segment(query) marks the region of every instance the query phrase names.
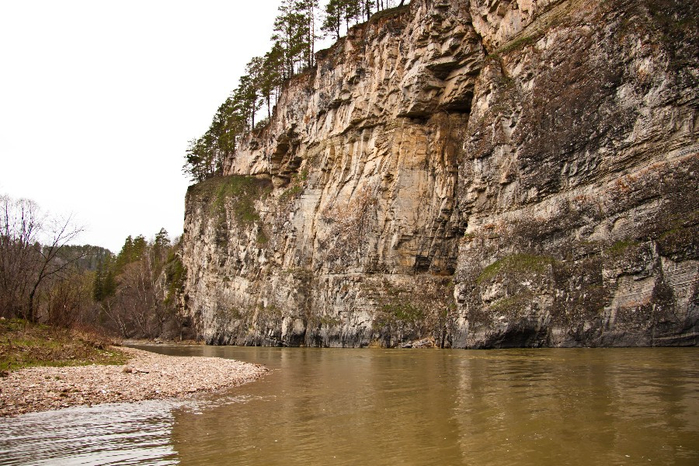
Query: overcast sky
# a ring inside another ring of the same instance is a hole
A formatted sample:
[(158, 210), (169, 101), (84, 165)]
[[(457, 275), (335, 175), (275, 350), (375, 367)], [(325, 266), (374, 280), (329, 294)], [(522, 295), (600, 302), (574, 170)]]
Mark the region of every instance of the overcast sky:
[(150, 239), (164, 226), (172, 237), (182, 234), (185, 192), (189, 182), (181, 172), (187, 141), (205, 133), (217, 108), (235, 87), (249, 58), (269, 51), (273, 23), (280, 0), (256, 0), (250, 3), (238, 0), (0, 0), (0, 194), (35, 200), (44, 211), (56, 215), (74, 214), (77, 224), (86, 227), (78, 242), (106, 247), (117, 253), (128, 235), (142, 234)]

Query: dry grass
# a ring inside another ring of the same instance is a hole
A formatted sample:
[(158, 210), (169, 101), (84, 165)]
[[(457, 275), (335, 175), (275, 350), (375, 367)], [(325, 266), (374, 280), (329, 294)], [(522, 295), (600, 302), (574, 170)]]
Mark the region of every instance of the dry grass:
[(26, 321), (18, 319), (1, 319), (0, 324), (0, 375), (4, 375), (8, 372), (27, 367), (44, 366), (74, 366), (94, 364), (123, 364), (129, 359), (127, 355), (110, 347), (113, 342), (107, 338), (91, 332), (72, 329), (62, 329), (39, 324), (32, 324)]

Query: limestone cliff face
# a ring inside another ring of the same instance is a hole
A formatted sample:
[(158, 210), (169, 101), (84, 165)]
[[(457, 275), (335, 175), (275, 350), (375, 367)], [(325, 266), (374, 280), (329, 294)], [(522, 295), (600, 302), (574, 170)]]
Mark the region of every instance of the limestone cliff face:
[(288, 83), (268, 127), (249, 136), (226, 167), (227, 176), (195, 185), (188, 190), (183, 259), (187, 268), (186, 308), (209, 343), (339, 346), (434, 344), (455, 347), (697, 344), (699, 328), (698, 174), (697, 113), (697, 7), (690, 2), (663, 0), (575, 1), (495, 0), (451, 1), (413, 0), (409, 6), (378, 15), (318, 56), (318, 67)]

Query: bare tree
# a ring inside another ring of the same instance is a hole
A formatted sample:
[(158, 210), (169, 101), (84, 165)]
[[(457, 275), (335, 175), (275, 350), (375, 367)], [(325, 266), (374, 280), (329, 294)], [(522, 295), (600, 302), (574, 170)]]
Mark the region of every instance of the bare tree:
[[(71, 216), (63, 219), (42, 216), (38, 207), (33, 201), (25, 199), (14, 200), (7, 196), (0, 196), (0, 279), (0, 314), (7, 317), (20, 316), (35, 323), (38, 319), (36, 301), (41, 287), (46, 281), (63, 273), (80, 257), (64, 258), (59, 256), (61, 250), (81, 232), (82, 228), (74, 227)], [(41, 240), (46, 240), (43, 246)]]
[(2, 230), (0, 234), (0, 312), (3, 316), (10, 317), (22, 315), (33, 277), (33, 270), (26, 265), (33, 262), (38, 249), (36, 238), (40, 227), (38, 223), (36, 204), (28, 200), (15, 201), (6, 196), (0, 196), (0, 223)]
[(162, 303), (158, 298), (158, 288), (150, 257), (145, 257), (126, 266), (123, 273), (119, 277), (119, 289), (117, 293), (117, 298), (125, 319), (130, 325), (136, 335), (149, 337), (159, 333), (159, 327)]
[(92, 305), (91, 295), (93, 278), (91, 273), (77, 270), (71, 270), (64, 276), (52, 281), (45, 292), (43, 301), (46, 312), (46, 321), (51, 325), (68, 328), (77, 325), (84, 325)]
[(127, 338), (130, 336), (129, 328), (129, 324), (126, 319), (126, 316), (116, 299), (109, 298), (100, 303), (100, 308), (109, 321), (115, 326), (117, 331), (122, 337)]

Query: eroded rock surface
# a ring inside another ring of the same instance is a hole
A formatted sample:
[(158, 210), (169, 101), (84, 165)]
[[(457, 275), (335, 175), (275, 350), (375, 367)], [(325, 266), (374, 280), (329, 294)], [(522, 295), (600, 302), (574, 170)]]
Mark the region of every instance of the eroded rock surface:
[(697, 6), (690, 2), (663, 0), (627, 1), (447, 1), (413, 0), (409, 7), (395, 9), (351, 30), (349, 36), (319, 55), (317, 68), (289, 82), (268, 127), (250, 135), (227, 165), (227, 176), (190, 187), (187, 197), (183, 260), (187, 268), (186, 306), (208, 343), (277, 345), (354, 346), (424, 344), (457, 347), (697, 344), (699, 320), (697, 288), (699, 281), (697, 166)]

